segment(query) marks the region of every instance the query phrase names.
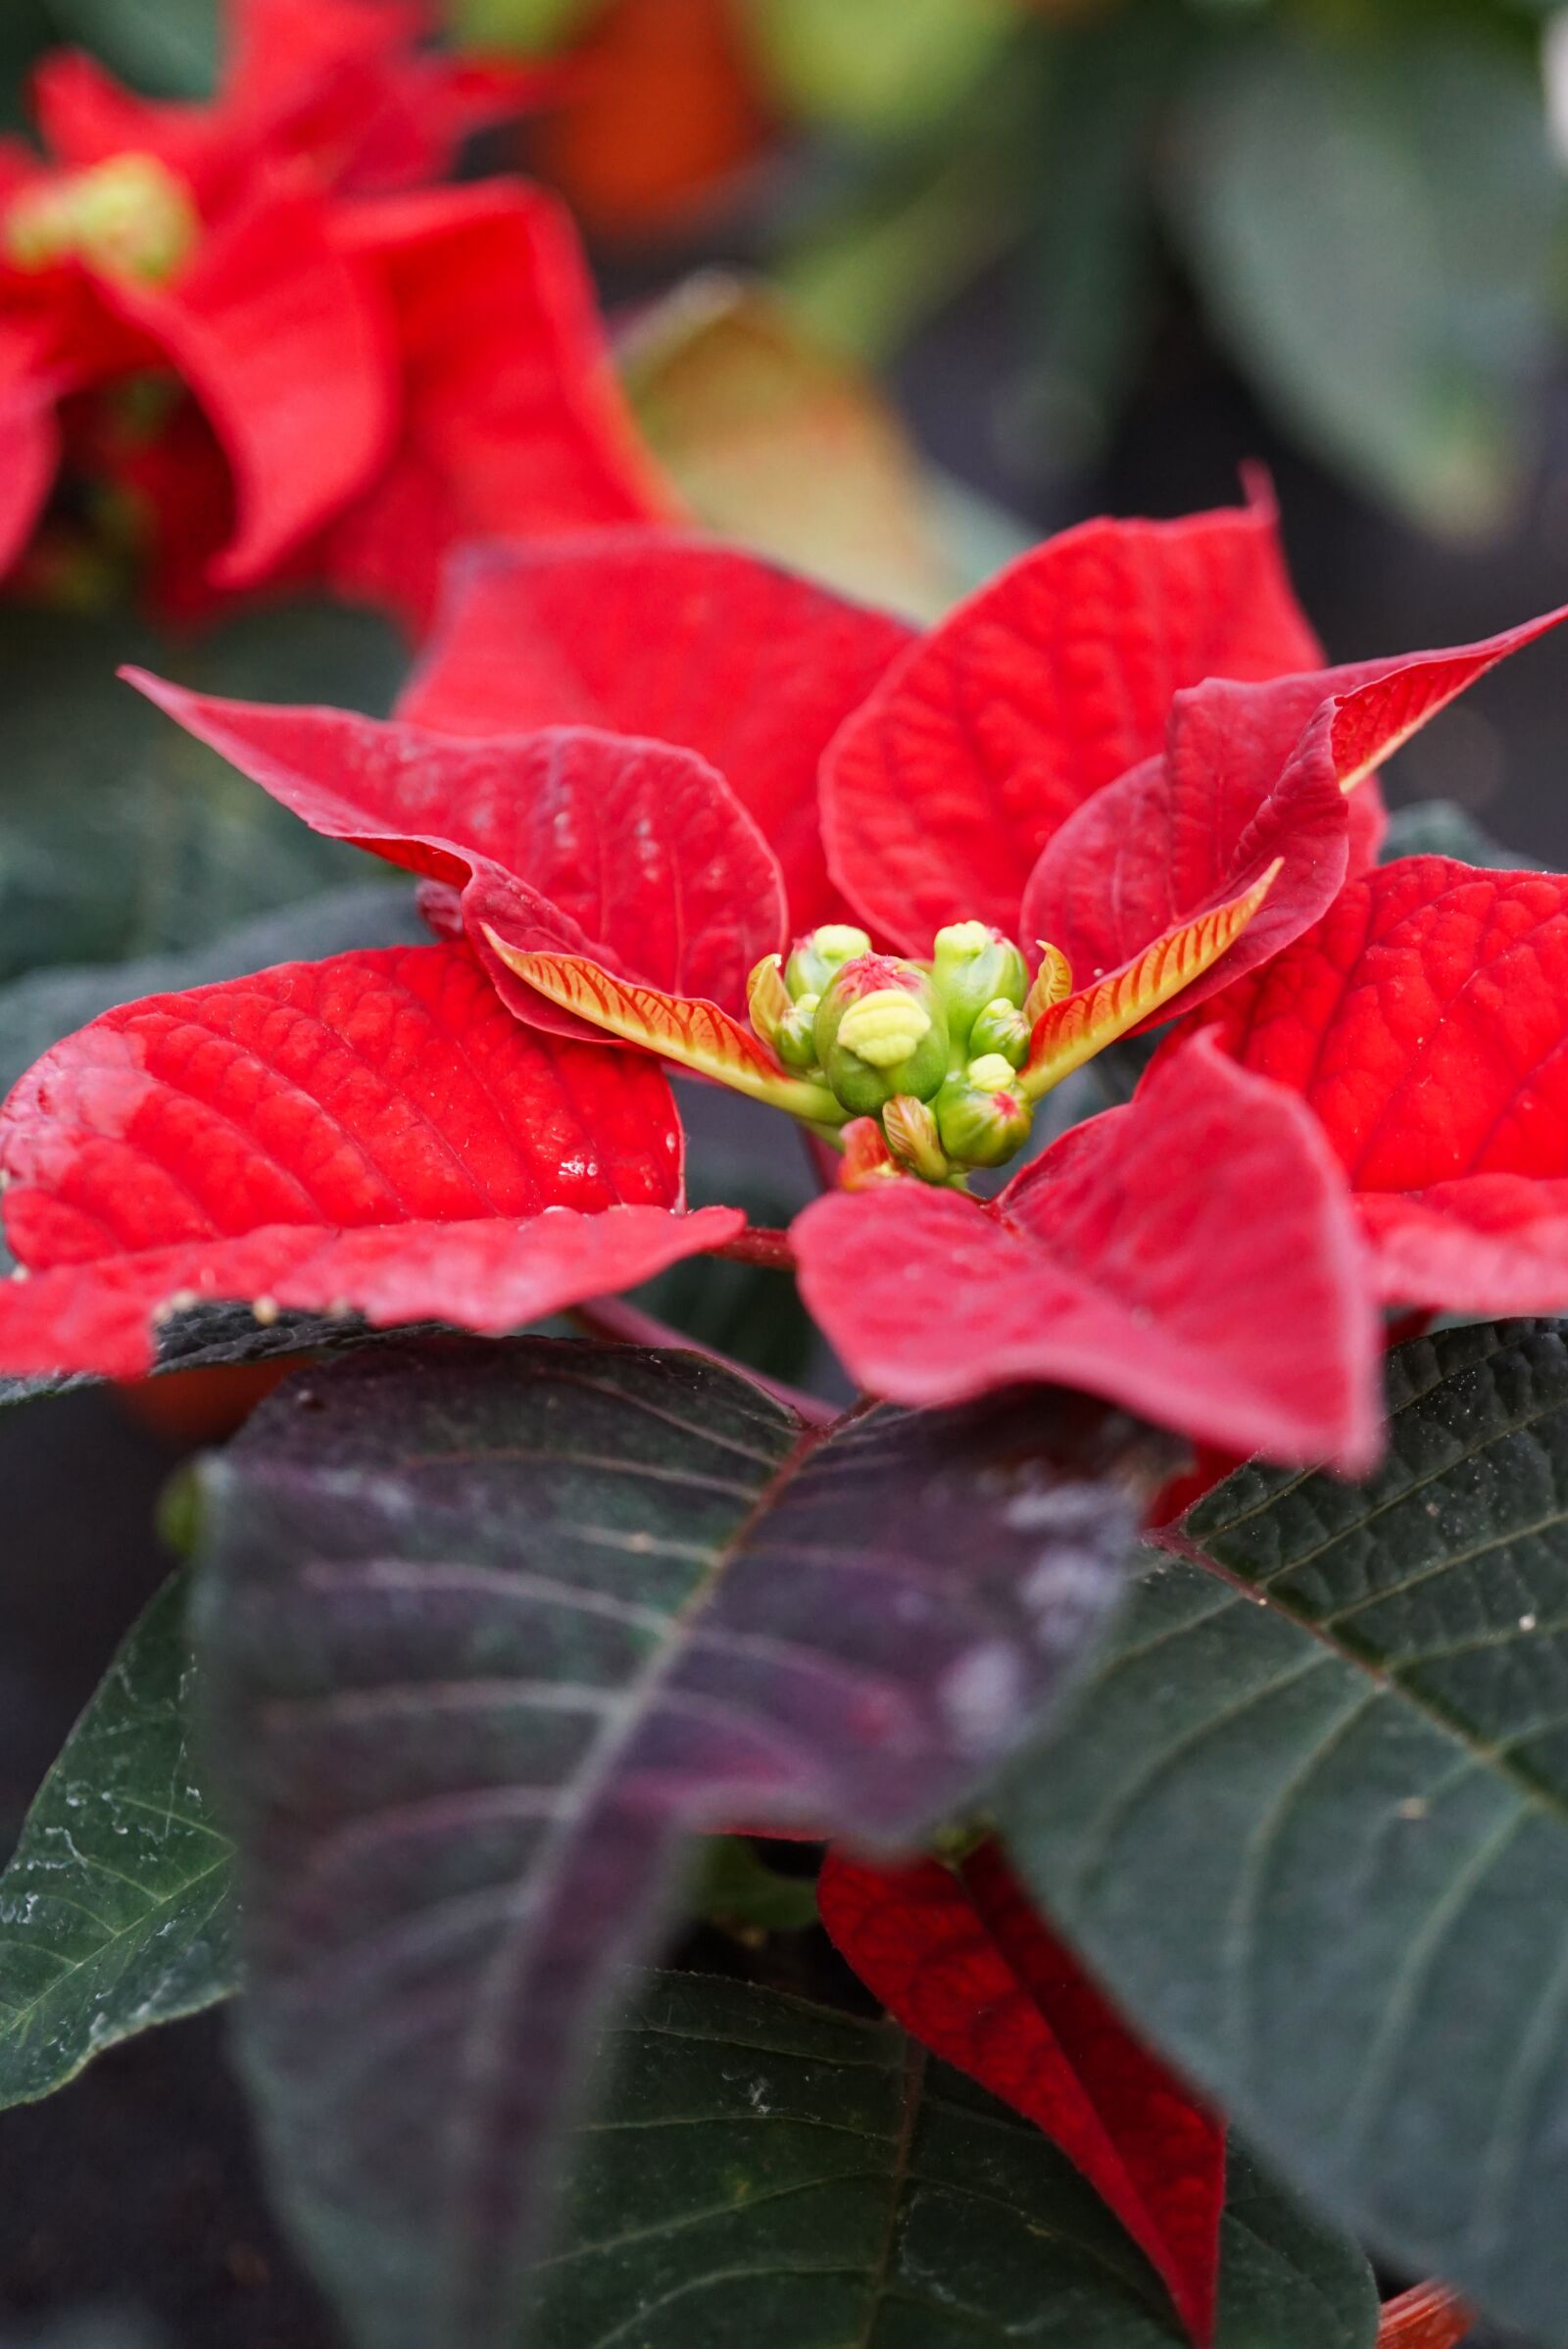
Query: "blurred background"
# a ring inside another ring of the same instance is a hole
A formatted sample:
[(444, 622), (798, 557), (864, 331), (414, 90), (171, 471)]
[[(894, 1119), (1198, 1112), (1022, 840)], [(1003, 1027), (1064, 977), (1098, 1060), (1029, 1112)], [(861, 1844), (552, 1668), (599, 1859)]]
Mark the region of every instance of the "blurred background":
[[(1098, 511), (1165, 514), (1234, 499), (1244, 465), (1273, 474), (1299, 594), (1336, 660), (1464, 641), (1568, 599), (1568, 12), (1527, 0), (447, 0), (446, 38), (476, 55), (549, 60), (548, 100), (516, 127), (485, 133), (471, 167), (528, 171), (563, 192), (586, 232), (643, 429), (701, 517), (864, 596), (931, 615), (1031, 540)], [(134, 706), (111, 682), (115, 661), (149, 654), (216, 690), (386, 709), (408, 656), (386, 623), (362, 612), (292, 603), (171, 645), (82, 550), (66, 514), (50, 556), (0, 602), (0, 979), (39, 989), (40, 1045), (98, 1003), (46, 1025), (83, 968), (186, 951), (362, 872)], [(0, 2141), (0, 2344), (75, 2349), (313, 2349), (328, 2330), (266, 2221), (211, 2019), (126, 2045), (47, 2105), (9, 2115)], [(152, 1529), (160, 1486), (204, 1430), (169, 1418), (152, 1430), (102, 1394), (74, 1396), (45, 1419), (0, 1418), (8, 1558), (0, 1594), (0, 1853), (125, 1625), (168, 1567)], [(1568, 864), (1563, 667), (1549, 646), (1507, 665), (1409, 752), (1390, 779), (1394, 803), (1450, 799), (1523, 861)], [(72, 41), (147, 93), (193, 96), (211, 87), (218, 51), (214, 0), (0, 0), (0, 115), (23, 130), (28, 69), (51, 46)]]

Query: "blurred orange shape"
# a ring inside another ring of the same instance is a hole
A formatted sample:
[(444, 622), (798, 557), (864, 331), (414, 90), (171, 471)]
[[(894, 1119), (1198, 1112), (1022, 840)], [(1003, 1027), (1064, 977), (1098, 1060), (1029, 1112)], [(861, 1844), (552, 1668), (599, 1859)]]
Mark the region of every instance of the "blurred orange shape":
[(570, 58), (562, 104), (537, 124), (533, 151), (541, 171), (561, 187), (589, 228), (618, 238), (679, 227), (725, 179), (748, 162), (764, 143), (770, 126), (743, 53), (730, 0), (619, 0), (592, 24)]

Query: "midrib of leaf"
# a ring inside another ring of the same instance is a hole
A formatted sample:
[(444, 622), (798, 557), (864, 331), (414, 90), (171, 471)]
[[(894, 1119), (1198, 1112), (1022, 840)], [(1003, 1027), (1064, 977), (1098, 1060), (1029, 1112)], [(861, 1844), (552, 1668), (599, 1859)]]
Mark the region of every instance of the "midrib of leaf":
[[(66, 1983), (84, 1970), (99, 1966), (121, 1941), (145, 1933), (161, 1914), (187, 1898), (213, 1877), (224, 1874), (231, 1854), (226, 1844), (216, 1859), (154, 1901), (134, 1921), (106, 1933), (97, 1948), (81, 1958), (58, 1959), (53, 1951), (45, 1953), (61, 1966), (56, 1978), (25, 2005), (7, 2008), (0, 2022), (0, 2041), (21, 2038), (32, 2017), (62, 1992)], [(77, 2076), (101, 2049), (101, 2044), (90, 2040), (72, 2069), (52, 2080), (40, 2093), (49, 2094)], [(203, 2009), (210, 2001), (200, 1997), (192, 2002), (162, 2010), (167, 2021)], [(117, 1875), (94, 1860), (82, 1860), (82, 1867), (102, 1874)], [(44, 1896), (76, 1907), (83, 1916), (93, 1914), (52, 1891)], [(141, 1892), (144, 1888), (133, 1879), (120, 1875), (119, 1879)], [(203, 1924), (214, 1913), (211, 1908), (203, 1912)], [(202, 1824), (197, 1822), (181, 1822), (182, 1827)]]
[(494, 1956), (484, 1968), (464, 2065), (466, 2094), (454, 2100), (452, 2169), (468, 2178), (475, 2193), (493, 2148), (484, 2114), (493, 2109), (483, 2092), (485, 2082), (504, 2080), (507, 2071), (502, 2022), (534, 1913), (550, 1901), (563, 1865), (600, 1799), (606, 1795), (658, 1692), (683, 1657), (691, 1627), (710, 1602), (728, 1568), (754, 1530), (832, 1431), (802, 1426), (793, 1447), (765, 1481), (733, 1532), (714, 1549), (709, 1571), (667, 1620), (667, 1630), (644, 1666), (607, 1714), (606, 1727), (588, 1766), (573, 1778), (556, 1824), (546, 1833), (536, 1859), (506, 1904), (503, 1937)]
[(906, 2045), (903, 2074), (903, 2102), (900, 2130), (895, 2146), (888, 2181), (889, 2202), (887, 2219), (875, 2265), (869, 2277), (864, 2322), (851, 2349), (870, 2349), (883, 2302), (889, 2292), (894, 2259), (898, 2244), (904, 2194), (909, 2178), (914, 2135), (917, 2127), (928, 2061), (925, 2049), (912, 2038)]

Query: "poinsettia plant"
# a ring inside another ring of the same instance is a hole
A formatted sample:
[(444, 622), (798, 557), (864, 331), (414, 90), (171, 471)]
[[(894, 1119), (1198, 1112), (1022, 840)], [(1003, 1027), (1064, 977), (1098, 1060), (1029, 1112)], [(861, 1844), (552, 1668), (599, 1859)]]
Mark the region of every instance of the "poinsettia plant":
[[(1544, 2343), (1568, 2340), (1559, 2195), (1568, 2111), (1561, 1530), (1568, 1480), (1568, 1349), (1550, 1314), (1568, 1303), (1568, 878), (1387, 852), (1379, 766), (1454, 698), (1564, 614), (1451, 650), (1324, 665), (1258, 489), (1244, 506), (1170, 523), (1096, 521), (1034, 549), (924, 635), (726, 546), (643, 524), (465, 553), (395, 717), (215, 699), (138, 672), (129, 681), (304, 822), (411, 875), (426, 930), (120, 1003), (43, 1052), (0, 1110), (6, 1242), (0, 1358), (22, 1408), (62, 1381), (300, 1354), (308, 1359), (181, 1496), (191, 1566), (143, 1619), (45, 1787), (0, 1888), (0, 2097), (43, 2095), (112, 2040), (244, 1987), (237, 2036), (279, 2203), (357, 2339), (379, 2349), (604, 2342), (1062, 2340), (1102, 2349), (1452, 2349), (1473, 2300)], [(716, 1258), (789, 1275), (857, 1392), (845, 1409), (687, 1342), (624, 1293)], [(817, 1195), (785, 1224), (687, 1184), (687, 1146), (721, 1093), (798, 1152)], [(1415, 2285), (1384, 2311), (1363, 2244)], [(633, 1978), (701, 1919), (684, 1966)]]
[(455, 63), (422, 46), (423, 9), (372, 0), (232, 0), (227, 70), (214, 101), (149, 103), (122, 87), (85, 52), (52, 53), (33, 77), (41, 154), (18, 139), (0, 145), (0, 571), (35, 594), (75, 600), (122, 572), (148, 585), (162, 610), (189, 619), (265, 587), (318, 585), (421, 627), (444, 550), (476, 529), (516, 534), (669, 514), (670, 496), (643, 453), (616, 392), (572, 227), (553, 197), (514, 178), (441, 186), (466, 136), (538, 95), (537, 73)]

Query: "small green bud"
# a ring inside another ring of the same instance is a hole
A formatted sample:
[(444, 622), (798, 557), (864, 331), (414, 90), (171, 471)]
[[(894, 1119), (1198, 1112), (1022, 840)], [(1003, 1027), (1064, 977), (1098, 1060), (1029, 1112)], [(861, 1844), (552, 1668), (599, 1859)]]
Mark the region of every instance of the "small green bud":
[(1000, 1055), (987, 1055), (971, 1063), (968, 1071), (951, 1076), (938, 1094), (934, 1104), (940, 1140), (948, 1156), (965, 1167), (1000, 1166), (1012, 1157), (1027, 1140), (1032, 1124), (1032, 1105), (1012, 1086), (1013, 1072), (1009, 1063)]
[(1029, 985), (1027, 966), (1019, 950), (997, 929), (977, 920), (948, 926), (937, 933), (932, 964), (933, 979), (948, 1015), (950, 1034), (956, 1052), (963, 1055), (971, 1052), (970, 1034), (977, 1017), (994, 1002), (1003, 1001), (1021, 1007)]
[(808, 993), (820, 998), (839, 970), (847, 964), (871, 953), (871, 941), (864, 931), (850, 925), (829, 923), (796, 941), (785, 967), (784, 980), (789, 993), (797, 1002)]
[(975, 1056), (1002, 1055), (1013, 1070), (1020, 1069), (1028, 1055), (1031, 1033), (1030, 1024), (1018, 1007), (1004, 997), (999, 997), (985, 1006), (976, 1018), (969, 1037), (969, 1051)]
[(782, 1063), (795, 1073), (804, 1074), (814, 1071), (817, 1067), (814, 1035), (814, 1017), (819, 1002), (817, 995), (808, 993), (802, 996), (779, 1025), (771, 1041)]
[(928, 974), (917, 966), (886, 956), (865, 954), (843, 966), (824, 994), (815, 1013), (813, 1033), (817, 1061), (838, 1101), (855, 1115), (874, 1116), (898, 1094), (927, 1101), (937, 1090), (949, 1070), (949, 1036), (943, 1007)]
[(884, 1134), (893, 1155), (915, 1174), (930, 1182), (944, 1181), (953, 1171), (941, 1145), (935, 1117), (928, 1103), (906, 1096), (898, 1096), (884, 1108), (882, 1120)]

